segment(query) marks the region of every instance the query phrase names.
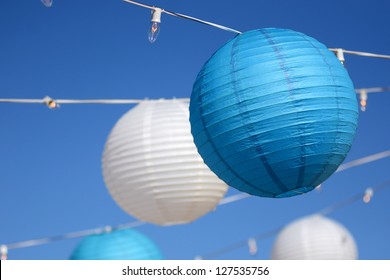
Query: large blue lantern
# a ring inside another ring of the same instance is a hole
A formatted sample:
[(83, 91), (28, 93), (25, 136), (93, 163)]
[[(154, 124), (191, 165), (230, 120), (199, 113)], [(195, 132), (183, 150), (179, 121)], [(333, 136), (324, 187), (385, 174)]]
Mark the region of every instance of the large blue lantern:
[(353, 84), (343, 66), (333, 53), (316, 40), (304, 34), (290, 30), (267, 28), (242, 33), (221, 47), (205, 64), (199, 73), (193, 87), (190, 105), (190, 115), (191, 129), (198, 151), (209, 168), (228, 185), (250, 194), (266, 197), (288, 197), (308, 192), (323, 182), (335, 171), (345, 158), (351, 147), (357, 126), (358, 110)]
[(129, 229), (125, 229), (123, 230), (119, 230), (92, 235), (85, 237), (76, 248), (69, 259), (78, 260), (159, 260), (163, 258), (159, 250), (151, 240), (137, 231)]

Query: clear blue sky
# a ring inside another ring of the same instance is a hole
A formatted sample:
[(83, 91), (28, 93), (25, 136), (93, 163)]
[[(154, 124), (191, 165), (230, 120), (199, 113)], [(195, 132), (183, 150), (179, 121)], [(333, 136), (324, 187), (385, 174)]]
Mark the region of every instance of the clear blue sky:
[[(163, 14), (161, 34), (153, 46), (147, 39), (150, 12), (143, 8), (127, 4), (119, 0), (54, 0), (52, 8), (48, 9), (38, 0), (0, 1), (0, 98), (41, 98), (48, 95), (54, 98), (156, 98), (189, 97), (195, 77), (205, 61), (234, 34)], [(101, 172), (101, 157), (105, 141), (113, 125), (132, 106), (120, 105), (64, 105), (58, 110), (50, 110), (41, 105), (0, 104), (0, 243), (4, 244), (104, 226), (132, 222), (134, 218), (124, 213), (112, 200), (105, 187)], [(329, 47), (341, 47), (345, 49), (390, 54), (389, 18), (390, 2), (386, 0), (356, 1), (312, 1), (306, 0), (242, 1), (178, 1), (149, 0), (145, 3), (226, 25), (242, 31), (266, 27), (287, 28), (302, 32), (317, 39)], [(203, 255), (287, 223), (304, 215), (312, 213), (389, 179), (390, 157), (334, 175), (324, 183), (322, 192), (314, 191), (302, 196), (284, 199), (250, 198), (221, 207), (191, 224), (167, 227), (148, 225), (137, 228), (158, 245), (167, 259), (192, 259), (198, 255)], [(356, 203), (329, 216), (347, 227), (356, 239), (361, 259), (390, 259), (390, 202), (390, 187), (375, 195), (371, 204)], [(345, 162), (390, 149), (390, 93), (369, 94), (367, 111), (360, 114), (357, 134), (352, 148)], [(386, 60), (346, 55), (346, 66), (356, 88), (390, 85), (390, 61)], [(67, 259), (80, 239), (73, 239), (41, 246), (9, 251), (9, 259)], [(253, 258), (245, 247), (220, 255), (218, 259), (268, 259), (274, 238), (259, 241), (259, 254)], [(238, 193), (232, 189), (229, 194)]]

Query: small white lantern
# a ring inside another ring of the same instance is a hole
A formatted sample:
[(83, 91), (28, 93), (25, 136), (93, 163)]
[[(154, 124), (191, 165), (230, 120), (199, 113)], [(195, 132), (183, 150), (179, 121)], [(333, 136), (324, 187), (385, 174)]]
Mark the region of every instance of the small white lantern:
[(346, 228), (337, 222), (320, 215), (312, 215), (294, 221), (285, 227), (279, 234), (275, 242), (272, 250), (271, 259), (278, 260), (350, 260), (357, 259), (358, 255), (357, 248), (353, 237)]
[(112, 130), (108, 138), (103, 155), (103, 176), (108, 189), (112, 197), (124, 211), (140, 220), (160, 225), (169, 225), (187, 223), (193, 221), (214, 209), (227, 190), (227, 185), (223, 182), (205, 165), (196, 148), (190, 131), (189, 112), (189, 103), (177, 100), (144, 101), (128, 112), (120, 119)]

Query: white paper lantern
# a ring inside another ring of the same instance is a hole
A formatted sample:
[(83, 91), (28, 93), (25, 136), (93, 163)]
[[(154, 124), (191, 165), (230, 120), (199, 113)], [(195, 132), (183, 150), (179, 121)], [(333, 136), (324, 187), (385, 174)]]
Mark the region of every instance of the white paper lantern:
[(220, 180), (204, 163), (197, 151), (190, 130), (188, 102), (174, 100), (144, 101), (125, 114), (116, 124), (107, 140), (103, 156), (103, 176), (111, 196), (124, 211), (141, 220), (160, 225), (167, 225), (188, 223), (202, 216), (215, 208), (227, 189), (227, 185)]
[(285, 227), (279, 234), (274, 244), (272, 251), (271, 259), (280, 260), (309, 260), (313, 259), (328, 260), (350, 260), (357, 259), (358, 255), (357, 247), (353, 237), (346, 228), (337, 222), (320, 215), (312, 215), (294, 221)]

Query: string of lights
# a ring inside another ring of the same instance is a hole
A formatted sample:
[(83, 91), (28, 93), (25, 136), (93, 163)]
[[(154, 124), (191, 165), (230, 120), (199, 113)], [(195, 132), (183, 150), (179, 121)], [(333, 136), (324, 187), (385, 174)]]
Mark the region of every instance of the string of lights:
[[(81, 237), (96, 233), (109, 232), (123, 228), (134, 227), (140, 226), (146, 223), (139, 221), (132, 223), (113, 227), (109, 226), (101, 228), (77, 232), (46, 238), (20, 242), (7, 245), (2, 245), (0, 248), (2, 258), (6, 256), (9, 249), (13, 249), (39, 245), (67, 239)], [(94, 99), (86, 100), (64, 99), (53, 99), (49, 96), (42, 99), (0, 99), (0, 103), (17, 103), (42, 104), (51, 109), (57, 108), (62, 104), (137, 104), (148, 100), (124, 99)], [(135, 1), (123, 0), (125, 2), (151, 9), (152, 14), (148, 37), (151, 43), (155, 42), (160, 32), (161, 16), (162, 13), (200, 23), (238, 34), (242, 33), (241, 31), (186, 15), (168, 11), (161, 8), (146, 5)], [(257, 251), (256, 241), (274, 236), (279, 231), (281, 227), (257, 235), (256, 236), (205, 255), (200, 258), (212, 258), (238, 248), (248, 245), (251, 254)], [(331, 206), (319, 212), (323, 215), (328, 215), (361, 199), (366, 203), (370, 202), (373, 194), (389, 186), (389, 181), (372, 188), (368, 188), (362, 193), (357, 194), (346, 200)], [(330, 48), (344, 65), (345, 60), (344, 54), (386, 59), (390, 59), (390, 55), (377, 54), (365, 52), (345, 50), (340, 48)], [(360, 98), (360, 107), (362, 111), (366, 111), (368, 93), (389, 91), (390, 87), (382, 87), (378, 88), (373, 88), (355, 89)], [(228, 204), (251, 196), (244, 193), (222, 199), (219, 205)], [(341, 171), (361, 164), (357, 160), (353, 165), (351, 161), (349, 166), (344, 166), (344, 168), (336, 171)], [(52, 0), (41, 0), (46, 7), (52, 7)], [(390, 151), (386, 151), (376, 158), (382, 158), (390, 155)], [(187, 103), (189, 99), (180, 99)], [(368, 159), (365, 163), (370, 162)]]
[[(388, 157), (390, 157), (390, 150), (386, 150), (386, 151), (381, 152), (364, 157), (343, 164), (339, 166), (339, 168), (334, 172), (336, 173), (347, 170), (348, 169), (362, 165)], [(222, 205), (237, 201), (251, 197), (252, 196), (246, 193), (240, 193), (238, 194), (223, 198), (218, 205)], [(316, 188), (319, 190), (323, 187), (321, 185)]]
[[(195, 259), (213, 259), (219, 256), (238, 249), (247, 246), (249, 247), (249, 253), (253, 255), (257, 252), (257, 241), (264, 240), (274, 236), (285, 226), (281, 225), (273, 229), (257, 234), (254, 236), (249, 238), (224, 247), (214, 251), (204, 254), (200, 256), (196, 256)], [(390, 180), (387, 180), (375, 186), (366, 188), (365, 191), (357, 193), (354, 195), (348, 198), (328, 207), (314, 213), (311, 215), (320, 215), (327, 216), (358, 201), (362, 201), (365, 203), (370, 203), (374, 194), (390, 186)]]
[[(60, 105), (67, 104), (94, 104), (115, 105), (138, 104), (144, 102), (163, 101), (167, 99), (54, 99), (48, 96), (41, 99), (26, 99), (4, 98), (0, 98), (0, 103), (7, 103), (42, 104), (46, 106), (51, 109), (56, 109), (60, 107)], [(189, 102), (189, 98), (173, 98), (180, 102)]]
[[(67, 104), (94, 104), (115, 105), (134, 104), (138, 104), (143, 102), (156, 101), (162, 101), (166, 99), (54, 99), (48, 96), (43, 97), (45, 98), (40, 99), (4, 98), (0, 98), (0, 103), (8, 103), (31, 104), (42, 104), (46, 106), (51, 109), (55, 109), (60, 107), (60, 105)], [(390, 92), (390, 87), (374, 87), (370, 88), (363, 88), (355, 89), (355, 93), (359, 95), (360, 99), (361, 110), (364, 111), (366, 110), (368, 95), (372, 93), (386, 92)], [(182, 102), (189, 102), (189, 98), (175, 98), (175, 100)]]
[[(162, 8), (149, 5), (137, 1), (129, 0), (123, 0), (124, 2), (145, 8), (151, 10), (151, 23), (148, 32), (148, 37), (150, 42), (153, 43), (156, 41), (158, 36), (160, 32), (161, 19), (162, 13), (181, 18), (189, 20), (206, 25), (237, 34), (241, 34), (242, 32), (238, 30), (222, 25), (207, 21), (194, 17), (187, 15), (166, 10)], [(343, 64), (345, 61), (344, 54), (348, 54), (353, 55), (370, 57), (375, 58), (390, 59), (390, 55), (378, 54), (367, 52), (347, 50), (340, 48), (329, 48), (330, 51), (333, 51)], [(44, 5), (49, 8), (52, 6), (53, 2), (52, 0), (40, 0)]]
[[(238, 30), (218, 24), (207, 21), (201, 19), (186, 15), (169, 11), (162, 8), (157, 7), (144, 4), (136, 1), (130, 0), (123, 0), (124, 2), (146, 8), (151, 10), (152, 15), (151, 20), (151, 24), (149, 30), (148, 36), (151, 43), (155, 42), (159, 34), (160, 30), (161, 18), (161, 14), (164, 13), (174, 16), (186, 19), (207, 25), (226, 31), (232, 32), (237, 34), (241, 34), (242, 32)], [(344, 54), (347, 54), (377, 58), (390, 59), (390, 55), (376, 54), (367, 52), (346, 50), (341, 48), (328, 48), (335, 53), (342, 63), (345, 63)]]
[(368, 95), (368, 93), (374, 93), (385, 92), (390, 91), (390, 87), (374, 87), (372, 88), (363, 88), (357, 89), (355, 90), (358, 95), (359, 95), (360, 103), (360, 107), (361, 111), (365, 112), (366, 110)]
[[(0, 250), (1, 258), (6, 260), (9, 250), (11, 250), (42, 245), (64, 240), (83, 237), (95, 234), (106, 233), (127, 228), (137, 228), (148, 223), (141, 221), (135, 221), (133, 222), (127, 223), (115, 226), (108, 226), (74, 232), (49, 237), (41, 238), (1, 245)], [(344, 201), (337, 203), (318, 212), (324, 215), (329, 215), (335, 211), (355, 202), (363, 197), (363, 201), (367, 203), (371, 201), (374, 191), (377, 192), (390, 185), (390, 180), (382, 184), (365, 190), (364, 194), (359, 193)], [(211, 253), (206, 254), (201, 258), (212, 258), (222, 254), (239, 248), (248, 244), (251, 252), (255, 251), (256, 244), (255, 241), (264, 239), (273, 236), (279, 231), (281, 227), (256, 235), (250, 239), (233, 244)], [(388, 150), (361, 158), (341, 165), (336, 172), (344, 171), (350, 168), (362, 165), (385, 158), (390, 156), (390, 150)], [(242, 200), (251, 196), (245, 193), (241, 193), (229, 196), (222, 199), (218, 205), (221, 206)]]
[(377, 54), (373, 53), (357, 51), (354, 51), (337, 48), (329, 48), (329, 49), (337, 54), (342, 53), (349, 54), (353, 55), (370, 57), (375, 58), (390, 59), (390, 55)]

